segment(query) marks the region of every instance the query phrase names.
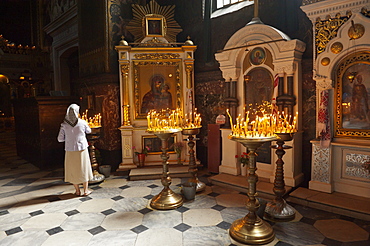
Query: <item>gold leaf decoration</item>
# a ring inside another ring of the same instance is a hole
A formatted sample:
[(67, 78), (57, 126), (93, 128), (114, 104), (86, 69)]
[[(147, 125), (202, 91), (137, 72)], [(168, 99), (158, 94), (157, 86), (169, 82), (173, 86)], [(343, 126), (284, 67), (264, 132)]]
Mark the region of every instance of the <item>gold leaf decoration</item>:
[(366, 10), (368, 9), (364, 7), (361, 9), (361, 13), (366, 17), (370, 18), (370, 11)]
[(330, 18), (326, 20), (321, 21), (320, 19), (316, 21), (315, 26), (315, 39), (316, 53), (318, 54), (322, 53), (325, 49), (329, 41), (336, 37), (339, 29), (343, 24), (347, 22), (351, 15), (352, 14), (346, 15), (348, 16), (341, 17), (340, 14), (336, 14), (335, 18)]
[(326, 57), (321, 60), (321, 64), (324, 66), (326, 66), (330, 64), (330, 59), (327, 57)]
[(336, 42), (331, 45), (331, 49), (332, 53), (336, 54), (340, 53), (343, 49), (343, 44), (340, 42)]
[(174, 5), (160, 6), (155, 0), (151, 0), (148, 4), (144, 6), (137, 4), (132, 4), (133, 14), (133, 18), (127, 26), (127, 30), (131, 32), (131, 33), (135, 38), (135, 42), (138, 43), (142, 41), (145, 37), (145, 20), (144, 22), (146, 16), (150, 16), (163, 17), (164, 19), (164, 38), (169, 42), (176, 42), (176, 35), (182, 31), (181, 27), (178, 24), (174, 19), (174, 15), (175, 7)]

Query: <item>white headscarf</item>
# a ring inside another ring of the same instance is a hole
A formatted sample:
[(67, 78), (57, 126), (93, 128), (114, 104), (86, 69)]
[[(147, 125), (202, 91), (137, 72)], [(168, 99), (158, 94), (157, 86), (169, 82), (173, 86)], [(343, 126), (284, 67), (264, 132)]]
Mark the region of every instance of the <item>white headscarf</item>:
[(68, 108), (65, 117), (64, 121), (68, 124), (72, 126), (73, 127), (77, 124), (78, 120), (79, 111), (80, 107), (76, 104), (71, 104)]

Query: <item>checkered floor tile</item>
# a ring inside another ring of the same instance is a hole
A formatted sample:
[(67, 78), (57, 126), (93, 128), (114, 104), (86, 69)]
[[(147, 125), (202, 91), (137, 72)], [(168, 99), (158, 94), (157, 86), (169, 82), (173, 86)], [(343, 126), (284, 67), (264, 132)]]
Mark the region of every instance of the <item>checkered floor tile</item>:
[[(63, 170), (42, 171), (16, 155), (14, 133), (4, 132), (0, 134), (0, 245), (22, 246), (27, 245), (97, 245), (154, 246), (158, 245), (175, 246), (218, 246), (243, 245), (229, 238), (229, 228), (234, 221), (245, 216), (248, 212), (245, 206), (246, 194), (212, 185), (208, 181), (209, 173), (203, 171), (199, 178), (207, 185), (205, 191), (198, 193), (193, 201), (185, 201), (181, 207), (171, 210), (156, 210), (150, 207), (150, 200), (163, 189), (160, 180), (129, 181), (127, 176), (111, 176), (98, 184), (91, 185), (92, 194), (86, 197), (79, 197), (73, 194), (74, 190), (73, 185), (63, 182)], [(272, 227), (276, 235), (275, 240), (268, 245), (369, 245), (370, 222), (291, 204), (296, 211), (296, 219), (290, 222), (268, 222)], [(187, 179), (173, 178), (170, 188), (176, 193), (181, 193), (181, 185)], [(263, 207), (257, 213), (263, 218)]]

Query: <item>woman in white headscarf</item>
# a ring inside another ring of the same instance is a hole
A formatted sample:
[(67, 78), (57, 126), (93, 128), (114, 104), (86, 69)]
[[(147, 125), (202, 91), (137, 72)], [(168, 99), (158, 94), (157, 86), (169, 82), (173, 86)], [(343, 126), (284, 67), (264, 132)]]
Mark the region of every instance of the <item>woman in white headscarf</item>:
[(88, 144), (86, 134), (91, 133), (91, 129), (85, 120), (79, 119), (79, 111), (80, 107), (76, 104), (71, 104), (68, 108), (63, 122), (61, 125), (58, 137), (58, 142), (65, 142), (65, 182), (69, 182), (73, 184), (76, 190), (75, 194), (79, 196), (81, 195), (79, 184), (83, 183), (83, 195), (86, 196), (92, 192), (88, 188), (88, 181), (92, 179), (93, 177), (88, 148)]

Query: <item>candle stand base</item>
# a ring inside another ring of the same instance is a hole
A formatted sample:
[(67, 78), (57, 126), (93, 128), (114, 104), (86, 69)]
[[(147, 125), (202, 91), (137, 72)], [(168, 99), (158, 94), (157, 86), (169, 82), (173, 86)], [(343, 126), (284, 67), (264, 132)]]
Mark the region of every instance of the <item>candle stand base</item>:
[(189, 178), (187, 182), (189, 183), (193, 183), (196, 184), (196, 191), (197, 193), (205, 190), (206, 186), (206, 184), (202, 182), (196, 177), (194, 178)]
[(89, 179), (89, 184), (92, 184), (99, 183), (105, 180), (105, 176), (104, 175), (99, 173), (98, 171), (94, 170), (93, 173), (93, 177), (90, 181)]
[(182, 196), (182, 195), (176, 193), (169, 189), (164, 188), (159, 194), (153, 197), (150, 203), (150, 206), (155, 209), (162, 210), (166, 210), (175, 209), (183, 205), (184, 200)]
[(276, 203), (275, 201), (271, 202), (269, 202), (266, 206), (264, 217), (265, 218), (272, 221), (277, 222), (285, 222), (293, 220), (295, 217), (295, 211), (293, 207), (288, 204), (287, 204), (285, 200), (280, 201), (282, 202)]
[(202, 181), (197, 180), (196, 192), (200, 192), (205, 190), (206, 186), (205, 183), (201, 182)]
[(237, 241), (241, 243), (247, 244), (260, 245), (267, 244), (271, 242), (275, 239), (275, 234), (272, 228), (268, 223), (257, 217), (253, 224), (248, 224), (248, 221), (244, 218), (239, 219), (233, 222), (230, 228), (229, 233), (232, 238)]
[(169, 132), (157, 132), (149, 131), (147, 132), (152, 133), (155, 135), (161, 140), (161, 144), (162, 154), (161, 154), (163, 170), (161, 182), (164, 187), (162, 191), (157, 195), (152, 198), (150, 205), (153, 209), (164, 210), (175, 209), (183, 205), (184, 199), (181, 194), (178, 194), (174, 192), (169, 188), (171, 183), (171, 178), (169, 175), (168, 164), (168, 160), (169, 156), (167, 152), (168, 150), (168, 140), (172, 135), (178, 131), (174, 130)]

